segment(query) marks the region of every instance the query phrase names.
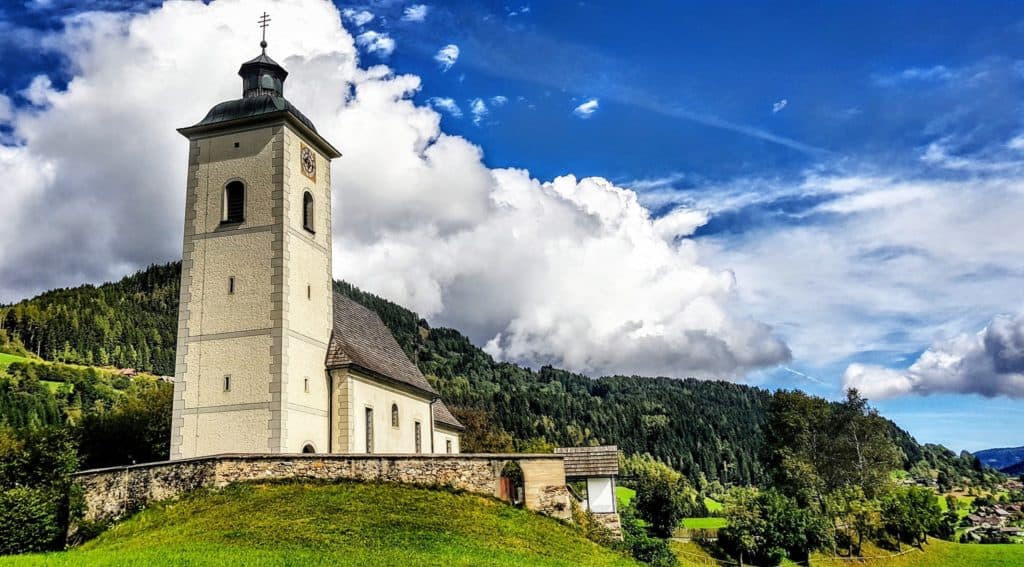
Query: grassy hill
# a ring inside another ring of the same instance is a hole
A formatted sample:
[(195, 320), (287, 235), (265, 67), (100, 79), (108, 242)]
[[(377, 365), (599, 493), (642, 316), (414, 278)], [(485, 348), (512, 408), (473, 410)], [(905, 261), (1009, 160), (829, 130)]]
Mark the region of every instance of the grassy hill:
[(157, 505), (117, 525), (81, 547), (65, 552), (0, 558), (0, 567), (43, 565), (369, 565), (636, 565), (629, 559), (590, 541), (560, 522), (474, 495), (396, 485), (352, 483), (330, 484), (237, 484), (219, 492), (198, 492), (179, 501)]

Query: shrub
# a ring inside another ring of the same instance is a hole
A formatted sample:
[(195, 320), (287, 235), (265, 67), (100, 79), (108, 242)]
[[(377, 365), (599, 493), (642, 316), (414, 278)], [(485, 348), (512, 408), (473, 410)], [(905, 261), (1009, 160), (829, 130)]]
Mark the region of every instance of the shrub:
[(618, 542), (611, 531), (595, 519), (593, 514), (588, 510), (583, 509), (573, 498), (571, 501), (571, 510), (573, 523), (583, 536), (601, 545), (608, 547), (612, 547)]
[(638, 520), (635, 508), (631, 505), (620, 510), (620, 518), (624, 540), (623, 544), (634, 559), (655, 567), (673, 567), (678, 565), (678, 560), (669, 547), (666, 541), (661, 539), (650, 536)]
[(62, 506), (60, 494), (53, 490), (19, 487), (0, 491), (0, 550), (0, 554), (9, 554), (44, 551), (59, 549), (63, 542), (63, 530), (60, 525), (59, 517)]
[(700, 515), (703, 508), (703, 503), (698, 504), (697, 494), (685, 477), (667, 465), (657, 461), (647, 455), (635, 455), (625, 459), (626, 469), (623, 473), (635, 477), (636, 496), (633, 502), (639, 515), (650, 524), (656, 536), (670, 537), (682, 518), (691, 515)]

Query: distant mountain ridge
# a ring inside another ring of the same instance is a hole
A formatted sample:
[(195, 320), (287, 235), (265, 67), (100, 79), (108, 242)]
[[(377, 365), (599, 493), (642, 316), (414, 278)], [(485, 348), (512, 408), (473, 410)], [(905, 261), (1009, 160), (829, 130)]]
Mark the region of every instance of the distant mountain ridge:
[[(1012, 474), (1018, 474), (1015, 472), (1009, 472), (1004, 470), (1015, 466), (1024, 464), (1024, 446), (1019, 447), (1003, 448), (994, 448), (977, 451), (973, 453), (981, 462), (995, 469)], [(1020, 472), (1024, 472), (1024, 466), (1015, 468)]]
[[(450, 404), (462, 422), (469, 426), (462, 443), (466, 451), (544, 451), (555, 445), (617, 444), (627, 454), (648, 453), (680, 470), (697, 483), (710, 482), (757, 484), (763, 480), (764, 430), (772, 392), (755, 387), (722, 381), (621, 376), (594, 378), (547, 366), (536, 370), (495, 360), (456, 329), (432, 327), (413, 311), (344, 282), (335, 282), (334, 289), (376, 312), (394, 334), (400, 345)], [(54, 290), (0, 309), (0, 330), (47, 359), (79, 364), (130, 367), (164, 375), (173, 374), (180, 262), (151, 267), (113, 283)], [(925, 481), (985, 483), (995, 474), (967, 452), (957, 455), (942, 446), (921, 444), (891, 421), (891, 436), (904, 454), (903, 468)]]
[(1004, 468), (999, 471), (1005, 474), (1013, 476), (1024, 476), (1024, 461), (1015, 464)]

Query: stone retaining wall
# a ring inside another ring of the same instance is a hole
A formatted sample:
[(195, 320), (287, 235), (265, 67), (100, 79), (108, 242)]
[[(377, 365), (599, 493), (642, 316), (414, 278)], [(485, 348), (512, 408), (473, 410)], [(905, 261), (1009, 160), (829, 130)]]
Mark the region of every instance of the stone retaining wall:
[(610, 531), (617, 539), (622, 540), (623, 536), (622, 531), (620, 515), (617, 513), (592, 513), (594, 520)]
[(570, 519), (569, 496), (565, 486), (564, 463), (560, 455), (491, 454), (417, 455), (230, 454), (164, 462), (84, 471), (75, 475), (75, 480), (83, 490), (86, 510), (85, 519), (91, 521), (111, 521), (130, 515), (150, 503), (175, 497), (199, 488), (219, 488), (234, 482), (286, 479), (385, 481), (413, 484), (447, 486), (489, 496), (499, 496), (501, 469), (510, 461), (518, 462), (523, 472), (525, 508), (563, 519)]

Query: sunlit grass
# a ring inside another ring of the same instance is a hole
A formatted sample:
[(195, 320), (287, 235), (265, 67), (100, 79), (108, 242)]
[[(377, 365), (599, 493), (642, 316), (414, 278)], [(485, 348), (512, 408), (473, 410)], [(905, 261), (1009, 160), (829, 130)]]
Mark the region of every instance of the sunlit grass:
[(634, 565), (628, 558), (585, 539), (568, 525), (479, 496), (397, 485), (349, 483), (331, 484), (295, 484), (238, 485), (219, 492), (204, 492), (179, 501), (153, 507), (116, 526), (80, 548), (60, 553), (0, 559), (0, 566), (49, 565), (495, 565)]

